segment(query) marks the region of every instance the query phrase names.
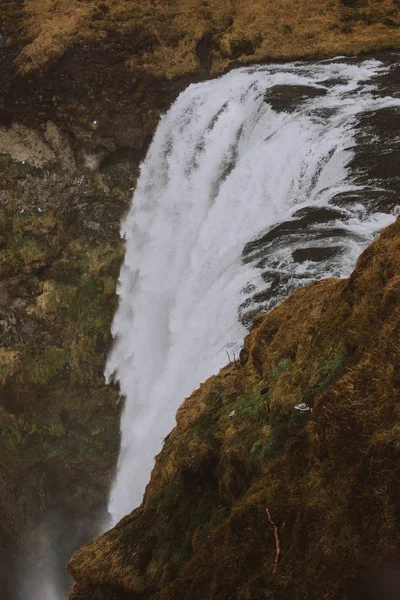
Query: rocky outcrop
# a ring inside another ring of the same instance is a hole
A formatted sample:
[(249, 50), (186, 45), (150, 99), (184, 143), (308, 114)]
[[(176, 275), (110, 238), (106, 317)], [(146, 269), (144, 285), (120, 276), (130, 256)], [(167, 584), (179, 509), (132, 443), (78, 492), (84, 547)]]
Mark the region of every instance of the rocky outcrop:
[(350, 279), (320, 281), (299, 290), (272, 312), (257, 317), (239, 360), (226, 366), (218, 375), (210, 378), (184, 402), (177, 414), (177, 426), (167, 438), (157, 460), (141, 506), (111, 530), (77, 552), (68, 566), (76, 581), (70, 600), (118, 600), (123, 598), (186, 599), (231, 599), (354, 598), (354, 582), (364, 567), (371, 571), (398, 551), (399, 488), (400, 447), (398, 442), (400, 387), (400, 220), (391, 226), (362, 254)]

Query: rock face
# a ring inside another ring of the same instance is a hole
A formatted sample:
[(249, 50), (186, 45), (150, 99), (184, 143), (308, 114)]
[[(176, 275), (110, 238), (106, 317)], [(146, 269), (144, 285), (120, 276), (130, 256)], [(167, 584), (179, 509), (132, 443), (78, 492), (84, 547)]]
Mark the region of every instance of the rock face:
[[(197, 0), (180, 0), (176, 3), (130, 0), (72, 2), (65, 0), (1, 0), (0, 5), (0, 499), (0, 585), (3, 600), (13, 600), (19, 592), (15, 564), (23, 580), (31, 568), (49, 570), (50, 548), (57, 547), (57, 564), (62, 565), (73, 550), (96, 534), (98, 518), (104, 514), (107, 492), (114, 471), (119, 441), (118, 389), (104, 386), (103, 369), (111, 339), (110, 326), (116, 303), (115, 290), (123, 249), (119, 236), (119, 222), (128, 207), (138, 168), (159, 118), (187, 83), (220, 73), (231, 66), (273, 58), (305, 57), (359, 52), (400, 46), (398, 0), (300, 2), (294, 11), (292, 1), (201, 2)], [(152, 590), (170, 583), (188, 553), (186, 541), (173, 560), (168, 553), (165, 560), (149, 549), (141, 553), (137, 588)], [(199, 514), (214, 514), (215, 523), (225, 519), (225, 503), (205, 474), (206, 501)], [(203, 516), (199, 516), (201, 528), (193, 539), (193, 523), (188, 530), (189, 544), (203, 544)], [(180, 497), (180, 486), (187, 483), (180, 478), (171, 480), (172, 497)], [(250, 454), (255, 464), (264, 451), (261, 441)], [(227, 380), (234, 382), (239, 371), (234, 365), (227, 369)], [(209, 431), (211, 465), (216, 439)], [(320, 360), (338, 361), (334, 349)], [(166, 518), (167, 533), (178, 526)], [(154, 513), (157, 497), (149, 491)], [(150, 578), (148, 565), (158, 565)], [(229, 419), (238, 432), (241, 422)], [(262, 526), (270, 536), (270, 527), (264, 520)], [(173, 535), (179, 537), (187, 521)]]
[[(65, 564), (74, 550), (97, 534), (103, 515), (119, 449), (119, 422), (118, 389), (105, 385), (103, 373), (107, 353), (111, 343), (111, 322), (116, 306), (115, 289), (124, 248), (119, 237), (120, 221), (129, 206), (138, 168), (161, 112), (167, 108), (183, 84), (172, 84), (136, 82), (124, 63), (130, 53), (129, 44), (120, 46), (116, 40), (113, 54), (101, 46), (75, 48), (41, 72), (18, 76), (15, 60), (26, 44), (27, 14), (17, 2), (1, 2), (0, 117), (0, 459), (0, 584), (2, 600), (33, 597), (31, 573), (44, 580), (52, 571), (64, 578)], [(71, 583), (57, 580), (66, 595)], [(28, 585), (28, 592), (20, 589), (22, 580)]]
[(143, 504), (110, 531), (75, 553), (68, 567), (76, 581), (70, 600), (117, 600), (125, 598), (189, 599), (323, 598), (327, 599), (352, 598), (355, 578), (362, 568), (373, 569), (399, 549), (398, 522), (400, 515), (400, 447), (398, 441), (400, 417), (400, 220), (391, 226), (362, 254), (349, 280), (324, 280), (300, 289), (271, 313), (257, 317), (238, 361), (230, 364), (201, 386), (178, 410), (176, 429), (166, 439), (148, 484)]
[[(110, 324), (116, 303), (114, 293), (122, 250), (119, 240), (118, 221), (126, 205), (126, 195), (105, 175), (85, 169), (76, 159), (67, 135), (51, 120), (37, 128), (19, 125), (1, 128), (0, 136), (0, 184), (0, 453), (4, 480), (0, 505), (0, 519), (5, 530), (0, 537), (0, 562), (4, 565), (8, 558), (18, 553), (23, 571), (33, 565), (45, 567), (50, 547), (57, 539), (60, 556), (66, 558), (73, 548), (96, 531), (88, 517), (104, 510), (106, 494), (118, 451), (118, 390), (104, 385), (103, 371), (106, 352), (110, 342)], [(8, 565), (0, 575), (11, 599), (16, 592), (16, 582)], [(52, 522), (50, 539), (38, 550), (38, 528), (47, 527), (47, 519)]]

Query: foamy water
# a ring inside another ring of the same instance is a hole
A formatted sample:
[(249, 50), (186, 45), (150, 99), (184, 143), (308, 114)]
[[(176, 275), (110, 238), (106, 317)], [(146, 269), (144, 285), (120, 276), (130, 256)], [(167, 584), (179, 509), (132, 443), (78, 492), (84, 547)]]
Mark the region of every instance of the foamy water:
[[(108, 379), (115, 376), (126, 399), (121, 425), (121, 448), (116, 477), (111, 490), (109, 506), (113, 524), (139, 504), (162, 441), (174, 426), (176, 409), (197, 386), (227, 362), (227, 353), (238, 355), (246, 330), (243, 324), (255, 313), (269, 308), (298, 285), (326, 276), (348, 276), (358, 255), (380, 229), (394, 220), (393, 213), (370, 212), (361, 201), (338, 206), (337, 199), (347, 193), (361, 192), (361, 185), (353, 180), (348, 166), (353, 156), (358, 117), (368, 111), (399, 105), (398, 99), (377, 97), (370, 79), (387, 68), (377, 61), (370, 60), (355, 64), (341, 62), (301, 63), (239, 69), (213, 81), (189, 86), (162, 119), (143, 165), (130, 211), (121, 228), (127, 249), (119, 283), (120, 304), (113, 323), (114, 346), (105, 369)], [(280, 244), (278, 237), (261, 244), (256, 242), (278, 225), (295, 219), (310, 207), (333, 211), (331, 218), (307, 225), (306, 235)], [(315, 87), (326, 95), (303, 99), (290, 111), (273, 109), (265, 94), (282, 85)], [(295, 260), (295, 249), (307, 252), (311, 249), (326, 258)], [(368, 182), (372, 187), (380, 182)]]

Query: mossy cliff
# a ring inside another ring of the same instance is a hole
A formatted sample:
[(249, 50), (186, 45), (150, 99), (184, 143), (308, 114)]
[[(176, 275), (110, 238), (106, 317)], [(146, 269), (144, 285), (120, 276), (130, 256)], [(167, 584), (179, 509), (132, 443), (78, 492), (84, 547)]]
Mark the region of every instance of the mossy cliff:
[(111, 340), (111, 322), (116, 306), (115, 290), (124, 248), (119, 235), (120, 221), (129, 205), (140, 162), (160, 114), (178, 93), (172, 84), (170, 92), (154, 82), (155, 93), (148, 99), (143, 82), (135, 85), (123, 64), (126, 57), (117, 45), (113, 54), (103, 49), (78, 47), (42, 73), (19, 77), (14, 60), (24, 46), (25, 17), (22, 6), (15, 2), (2, 2), (0, 13), (0, 456), (0, 584), (2, 600), (19, 598), (21, 581), (29, 584), (32, 571), (36, 577), (48, 577), (52, 566), (61, 576), (70, 553), (95, 535), (104, 512), (119, 448), (119, 418), (118, 389), (104, 385), (103, 369)]
[[(8, 155), (0, 156), (0, 340), (0, 452), (3, 481), (0, 502), (0, 553), (4, 579), (9, 579), (10, 569), (6, 559), (15, 564), (15, 554), (29, 563), (41, 565), (52, 552), (46, 545), (57, 541), (59, 555), (66, 554), (97, 530), (88, 521), (103, 509), (118, 450), (118, 390), (104, 385), (103, 372), (106, 352), (110, 344), (110, 324), (116, 304), (115, 289), (122, 252), (118, 230), (118, 220), (126, 201), (121, 191), (107, 188), (107, 179), (90, 172), (83, 173), (71, 166), (71, 172), (57, 164), (36, 164), (27, 147), (28, 132), (24, 131), (23, 143), (13, 131), (9, 136), (26, 156), (25, 162), (15, 161)], [(52, 536), (38, 549), (38, 527), (46, 527), (47, 520), (51, 521)], [(31, 150), (38, 162), (38, 145)], [(10, 593), (15, 587), (11, 577)], [(62, 151), (67, 154), (68, 145)]]
[(372, 569), (389, 556), (395, 556), (399, 543), (398, 524), (400, 516), (400, 369), (400, 220), (391, 226), (362, 254), (350, 279), (320, 281), (299, 290), (271, 313), (257, 317), (238, 361), (230, 364), (202, 385), (178, 410), (177, 426), (167, 438), (157, 460), (142, 505), (110, 531), (75, 553), (68, 566), (76, 581), (70, 600), (170, 599), (322, 599), (333, 600), (353, 598), (354, 580), (362, 568)]

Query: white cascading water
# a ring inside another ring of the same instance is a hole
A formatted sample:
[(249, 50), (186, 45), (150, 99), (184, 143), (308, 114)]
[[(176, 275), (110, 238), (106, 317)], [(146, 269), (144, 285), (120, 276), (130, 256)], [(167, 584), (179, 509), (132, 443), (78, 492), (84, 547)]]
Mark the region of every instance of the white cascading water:
[[(352, 159), (357, 115), (387, 106), (400, 105), (398, 100), (376, 97), (371, 79), (385, 68), (375, 59), (351, 64), (336, 60), (311, 64), (298, 63), (246, 68), (234, 71), (216, 80), (189, 86), (162, 119), (142, 167), (131, 210), (121, 229), (126, 242), (126, 254), (119, 285), (120, 304), (113, 325), (114, 347), (109, 357), (106, 373), (108, 379), (115, 376), (126, 399), (121, 425), (122, 439), (117, 473), (110, 496), (109, 509), (113, 523), (139, 505), (157, 453), (161, 448), (163, 439), (174, 426), (176, 410), (185, 398), (204, 380), (227, 363), (227, 355), (238, 355), (246, 330), (238, 318), (238, 308), (246, 298), (245, 290), (256, 290), (267, 285), (258, 267), (241, 259), (245, 245), (281, 222), (290, 220), (294, 212), (304, 207), (333, 207), (337, 194), (358, 189), (349, 174), (348, 163)], [(393, 221), (393, 214), (368, 213), (362, 205), (356, 203), (342, 211), (346, 217), (339, 226), (350, 235), (343, 237), (340, 258), (322, 263), (307, 261), (296, 264), (287, 257), (276, 268), (311, 272), (310, 278), (348, 275), (361, 251), (382, 227)], [(292, 111), (274, 111), (268, 103), (267, 91), (277, 86), (313, 86), (326, 94), (305, 100)], [(338, 222), (326, 223), (325, 248), (339, 241), (329, 232)]]

